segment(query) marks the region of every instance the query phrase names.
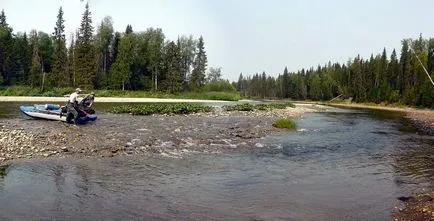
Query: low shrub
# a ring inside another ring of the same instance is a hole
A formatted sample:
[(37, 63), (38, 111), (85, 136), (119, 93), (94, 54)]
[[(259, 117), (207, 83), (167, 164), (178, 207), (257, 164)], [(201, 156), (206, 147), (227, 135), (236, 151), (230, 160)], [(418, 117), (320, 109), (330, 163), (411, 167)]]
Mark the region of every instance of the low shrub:
[(281, 118), (276, 120), (275, 120), (272, 125), (275, 127), (280, 128), (292, 129), (296, 129), (297, 127), (297, 125), (292, 119), (288, 118)]
[(175, 103), (177, 104), (145, 104), (125, 105), (121, 105), (114, 107), (109, 111), (116, 114), (127, 113), (135, 115), (141, 115), (164, 114), (188, 114), (200, 112), (210, 112), (214, 110), (214, 108), (210, 106), (195, 104)]

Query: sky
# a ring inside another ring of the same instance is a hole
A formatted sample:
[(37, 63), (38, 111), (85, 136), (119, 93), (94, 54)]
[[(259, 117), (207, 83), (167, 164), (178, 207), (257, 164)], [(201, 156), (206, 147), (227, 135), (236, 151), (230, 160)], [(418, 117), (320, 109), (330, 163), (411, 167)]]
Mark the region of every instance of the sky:
[[(324, 64), (329, 61), (343, 63), (359, 54), (364, 57), (379, 53), (386, 47), (389, 56), (394, 47), (399, 54), (402, 38), (417, 38), (421, 32), (425, 38), (434, 37), (434, 1), (430, 0), (330, 0), (326, 1), (322, 0), (89, 0), (94, 26), (100, 23), (104, 16), (112, 16), (115, 30), (123, 32), (129, 23), (135, 32), (143, 31), (150, 27), (161, 28), (168, 39), (175, 40), (181, 35), (203, 36), (208, 59), (208, 67), (222, 67), (223, 78), (236, 82), (241, 72), (245, 76), (264, 72), (268, 75), (277, 76), (286, 66), (289, 72)], [(49, 33), (53, 33), (59, 6), (63, 7), (67, 37), (71, 35), (79, 26), (86, 1), (74, 0), (0, 0), (0, 8), (5, 10), (7, 21), (13, 28), (15, 32), (28, 32), (33, 29)]]

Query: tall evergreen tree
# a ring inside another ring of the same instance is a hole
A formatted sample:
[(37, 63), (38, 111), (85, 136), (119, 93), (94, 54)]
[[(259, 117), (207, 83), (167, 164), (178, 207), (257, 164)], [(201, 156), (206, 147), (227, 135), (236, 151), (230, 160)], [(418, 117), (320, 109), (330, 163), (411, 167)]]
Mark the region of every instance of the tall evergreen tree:
[(289, 98), (289, 86), (290, 82), (289, 75), (287, 68), (288, 67), (285, 67), (282, 77), (282, 97), (285, 98)]
[(88, 3), (87, 3), (85, 7), (85, 11), (82, 18), (81, 24), (76, 42), (75, 60), (75, 65), (76, 81), (74, 86), (81, 86), (87, 88), (94, 88), (93, 81), (95, 74), (95, 53), (93, 42), (93, 31), (91, 14)]
[(202, 87), (204, 85), (205, 81), (205, 74), (207, 67), (207, 56), (204, 47), (204, 41), (202, 36), (201, 36), (198, 43), (197, 47), (197, 51), (195, 59), (193, 63), (193, 70), (191, 76), (191, 84), (193, 88), (194, 89), (198, 89)]
[(133, 33), (133, 30), (131, 25), (129, 24), (128, 24), (125, 31), (125, 34), (128, 34)]
[(393, 90), (398, 90), (399, 88), (399, 84), (398, 80), (400, 71), (399, 62), (397, 58), (397, 55), (395, 50), (393, 50), (391, 55), (390, 62), (388, 68), (388, 83)]
[(0, 14), (0, 27), (5, 28), (7, 29), (8, 27), (8, 25), (6, 21), (6, 16), (3, 8)]
[(66, 40), (64, 32), (65, 27), (64, 24), (65, 20), (63, 18), (63, 11), (61, 6), (58, 12), (56, 25), (54, 29), (53, 37), (54, 41), (54, 49), (53, 58), (52, 73), (51, 78), (53, 86), (62, 87), (68, 86), (70, 78), (67, 73), (67, 65), (65, 65), (65, 61), (67, 61), (67, 55)]
[(410, 54), (408, 40), (403, 40), (402, 43), (401, 53), (400, 60), (400, 64), (401, 68), (399, 77), (398, 78), (398, 83), (400, 86), (400, 94), (403, 95), (406, 89), (410, 87), (409, 84), (409, 77), (411, 70), (410, 58)]
[(428, 63), (427, 68), (429, 73), (432, 74), (434, 73), (434, 38), (430, 38), (428, 44)]

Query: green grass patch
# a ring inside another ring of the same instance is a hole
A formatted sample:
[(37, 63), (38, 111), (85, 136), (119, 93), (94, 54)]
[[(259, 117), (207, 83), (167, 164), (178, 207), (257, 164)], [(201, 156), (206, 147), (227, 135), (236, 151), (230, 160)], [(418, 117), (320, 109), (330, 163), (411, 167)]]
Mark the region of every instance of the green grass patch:
[(297, 127), (297, 125), (292, 119), (288, 118), (282, 118), (275, 120), (272, 125), (275, 127), (279, 128), (296, 129)]
[(294, 104), (290, 102), (285, 102), (287, 103), (279, 103), (261, 104), (253, 105), (248, 103), (233, 105), (227, 105), (223, 106), (223, 109), (227, 111), (246, 111), (263, 110), (282, 109), (284, 109), (288, 107), (290, 107), (294, 108), (295, 106)]
[(214, 110), (214, 108), (210, 106), (195, 104), (175, 103), (177, 104), (146, 104), (124, 105), (116, 106), (112, 108), (109, 112), (117, 114), (127, 113), (135, 115), (141, 115), (164, 114), (188, 114), (202, 112), (210, 112)]
[(227, 111), (253, 111), (255, 108), (255, 106), (251, 104), (247, 103), (243, 103), (245, 104), (228, 105), (224, 105), (222, 108)]

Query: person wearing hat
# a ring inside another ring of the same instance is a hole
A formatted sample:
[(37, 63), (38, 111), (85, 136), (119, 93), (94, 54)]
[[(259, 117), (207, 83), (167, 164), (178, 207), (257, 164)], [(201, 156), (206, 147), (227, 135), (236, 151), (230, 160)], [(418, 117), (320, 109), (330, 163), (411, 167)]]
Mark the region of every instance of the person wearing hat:
[(74, 123), (76, 124), (78, 116), (78, 113), (76, 109), (78, 106), (78, 97), (81, 92), (81, 89), (76, 87), (75, 92), (72, 93), (69, 98), (66, 106), (67, 108), (67, 119), (66, 119), (68, 123), (71, 123), (71, 114), (74, 118)]

